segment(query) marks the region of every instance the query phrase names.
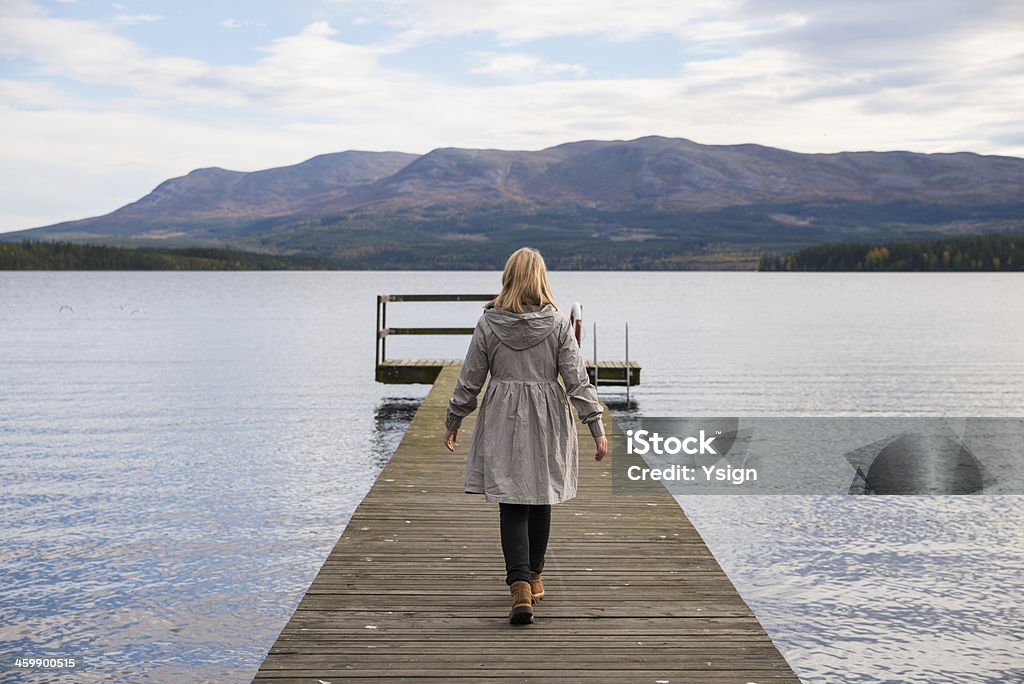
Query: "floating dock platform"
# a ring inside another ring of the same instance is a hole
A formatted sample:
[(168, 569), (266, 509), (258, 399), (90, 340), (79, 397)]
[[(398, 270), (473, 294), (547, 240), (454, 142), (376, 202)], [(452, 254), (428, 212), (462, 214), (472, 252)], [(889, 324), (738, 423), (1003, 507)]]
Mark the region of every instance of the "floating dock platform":
[[(449, 366), (461, 364), (462, 359), (387, 359), (387, 338), (396, 335), (472, 335), (473, 327), (387, 327), (387, 304), (401, 302), (443, 302), (488, 301), (495, 298), (494, 294), (394, 294), (377, 296), (377, 318), (375, 364), (375, 378), (377, 382), (389, 384), (430, 384), (434, 383), (442, 369)], [(640, 384), (641, 366), (634, 361), (600, 361), (596, 364), (592, 361), (585, 361), (590, 381), (597, 384), (607, 386), (635, 386)]]
[[(440, 368), (434, 384), (390, 460), (360, 505), (254, 677), (254, 682), (416, 682), (420, 684), (480, 681), (555, 683), (779, 684), (800, 682), (671, 495), (612, 495), (611, 457), (595, 463), (589, 433), (582, 432), (578, 497), (553, 507), (551, 538), (544, 576), (546, 592), (533, 625), (509, 625), (510, 593), (506, 588), (496, 505), (463, 493), (465, 455), (475, 424), (475, 413), (465, 419), (455, 455), (442, 446), (444, 415), (460, 366), (448, 363)], [(610, 433), (614, 424), (606, 411), (605, 427)]]
[[(442, 369), (451, 366), (460, 366), (463, 361), (444, 359), (387, 359), (377, 363), (375, 381), (390, 384), (433, 384), (437, 379)], [(599, 376), (596, 383), (601, 386), (626, 386), (626, 361), (598, 361)], [(641, 366), (636, 362), (629, 362), (630, 373), (629, 386), (637, 386), (640, 382)], [(587, 360), (586, 367), (591, 384), (595, 383), (595, 365)]]

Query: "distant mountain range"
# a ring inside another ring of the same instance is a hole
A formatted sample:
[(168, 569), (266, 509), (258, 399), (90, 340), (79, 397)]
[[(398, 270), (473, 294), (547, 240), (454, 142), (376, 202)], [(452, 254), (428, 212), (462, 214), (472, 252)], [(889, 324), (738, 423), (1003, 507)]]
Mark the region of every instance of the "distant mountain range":
[(752, 267), (760, 254), (831, 242), (930, 238), (1024, 228), (1024, 159), (966, 153), (855, 152), (804, 154), (755, 145), (709, 146), (682, 139), (652, 136), (630, 141), (580, 141), (536, 151), (442, 148), (423, 154), (353, 151), (321, 155), (296, 165), (245, 173), (206, 167), (163, 182), (148, 195), (109, 214), (1, 235), (0, 239), (58, 239), (119, 245), (210, 246), (319, 257), (352, 268), (488, 268), (500, 266), (510, 250), (523, 244), (538, 246), (555, 268), (691, 268)]

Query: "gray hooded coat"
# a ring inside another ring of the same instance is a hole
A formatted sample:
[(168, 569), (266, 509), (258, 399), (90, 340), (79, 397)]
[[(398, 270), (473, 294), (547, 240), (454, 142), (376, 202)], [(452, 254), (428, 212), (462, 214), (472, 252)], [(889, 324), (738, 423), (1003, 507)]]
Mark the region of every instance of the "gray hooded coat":
[[(582, 422), (587, 424), (593, 437), (603, 435), (602, 409), (571, 328), (568, 316), (547, 305), (519, 314), (492, 307), (484, 310), (475, 328), (464, 363), (448, 406), (445, 424), (449, 431), (459, 427), (463, 417), (471, 413), (489, 372), (490, 380), (482, 401), (468, 455), (465, 483), (466, 493), (482, 493), (487, 501), (523, 504), (556, 504), (575, 497), (578, 473), (578, 442), (569, 404), (570, 398)], [(565, 389), (557, 382), (560, 375)]]

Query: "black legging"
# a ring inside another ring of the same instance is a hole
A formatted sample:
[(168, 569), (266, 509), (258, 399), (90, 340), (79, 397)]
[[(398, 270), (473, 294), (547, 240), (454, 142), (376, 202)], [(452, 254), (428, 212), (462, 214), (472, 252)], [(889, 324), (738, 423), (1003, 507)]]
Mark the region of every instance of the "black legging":
[(506, 583), (510, 585), (516, 581), (530, 581), (530, 571), (539, 573), (543, 571), (544, 561), (550, 531), (551, 505), (536, 505), (499, 503), (501, 539), (506, 568)]

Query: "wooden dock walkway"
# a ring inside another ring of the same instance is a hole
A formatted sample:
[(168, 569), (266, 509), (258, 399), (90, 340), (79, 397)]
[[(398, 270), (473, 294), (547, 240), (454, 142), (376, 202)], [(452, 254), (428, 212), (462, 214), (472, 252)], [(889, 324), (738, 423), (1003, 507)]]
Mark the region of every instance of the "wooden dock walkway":
[(443, 368), (391, 459), (361, 504), (256, 674), (254, 681), (344, 682), (353, 681), (464, 682), (486, 680), (545, 682), (778, 683), (799, 681), (669, 493), (645, 496), (612, 495), (610, 458), (595, 463), (588, 432), (581, 434), (579, 497), (553, 508), (551, 540), (544, 574), (547, 596), (536, 608), (536, 623), (519, 627), (507, 623), (510, 602), (498, 532), (497, 506), (462, 492), (465, 456), (477, 414), (465, 419), (455, 456), (442, 446), (444, 413), (460, 366)]

